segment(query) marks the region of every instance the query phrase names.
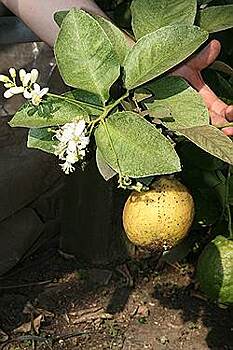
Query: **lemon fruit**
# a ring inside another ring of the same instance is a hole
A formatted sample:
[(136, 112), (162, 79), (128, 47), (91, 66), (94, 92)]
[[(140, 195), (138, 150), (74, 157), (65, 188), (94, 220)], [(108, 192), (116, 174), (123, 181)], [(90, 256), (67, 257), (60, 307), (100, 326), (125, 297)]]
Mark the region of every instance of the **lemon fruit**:
[(219, 301), (220, 303), (224, 303), (228, 304), (233, 303), (233, 241), (229, 240), (222, 236), (218, 236), (206, 246), (199, 258), (196, 275), (198, 281), (200, 285), (200, 288), (210, 299)]
[(155, 250), (168, 249), (179, 243), (187, 234), (193, 221), (194, 213), (194, 204), (193, 199), (187, 188), (177, 180), (166, 177), (162, 177), (151, 185), (151, 189), (145, 192), (132, 192), (126, 201), (123, 212), (123, 224), (126, 234), (131, 242), (142, 247)]

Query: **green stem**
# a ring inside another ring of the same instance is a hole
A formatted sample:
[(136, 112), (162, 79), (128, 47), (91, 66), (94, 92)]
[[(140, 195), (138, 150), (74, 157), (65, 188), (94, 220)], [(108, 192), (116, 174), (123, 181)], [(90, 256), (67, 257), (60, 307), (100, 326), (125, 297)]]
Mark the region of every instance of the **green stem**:
[(57, 98), (65, 100), (70, 103), (72, 103), (80, 107), (81, 108), (83, 108), (81, 104), (87, 105), (91, 107), (93, 107), (93, 106), (98, 109), (103, 110), (104, 110), (104, 108), (98, 105), (92, 104), (88, 102), (84, 101), (80, 101), (73, 99), (70, 98), (63, 95), (59, 95), (51, 93), (47, 93), (48, 96)]
[(127, 96), (128, 98), (129, 93), (127, 92), (118, 99), (108, 106), (107, 105), (103, 113), (97, 118), (90, 123), (95, 125), (99, 122), (103, 121), (116, 106), (122, 102), (120, 101), (123, 101)]
[(57, 95), (52, 93), (47, 93), (47, 96), (56, 98), (64, 100), (70, 103), (80, 107), (81, 109), (82, 107), (79, 102), (73, 99), (71, 99), (61, 95)]

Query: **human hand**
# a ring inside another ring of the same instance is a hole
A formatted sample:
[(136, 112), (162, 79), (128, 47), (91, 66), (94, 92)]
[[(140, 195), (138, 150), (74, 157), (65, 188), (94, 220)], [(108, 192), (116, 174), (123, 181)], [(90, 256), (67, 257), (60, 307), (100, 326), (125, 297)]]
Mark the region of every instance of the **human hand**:
[[(170, 73), (171, 75), (180, 76), (187, 80), (199, 93), (203, 98), (206, 105), (209, 111), (211, 123), (216, 126), (222, 126), (232, 121), (233, 121), (233, 105), (228, 105), (218, 98), (215, 94), (205, 83), (201, 75), (201, 71), (213, 63), (219, 54), (221, 47), (220, 43), (216, 40), (212, 40), (207, 46), (196, 55), (190, 59), (183, 63)], [(233, 136), (233, 127), (225, 127), (221, 129), (225, 134), (229, 136)]]

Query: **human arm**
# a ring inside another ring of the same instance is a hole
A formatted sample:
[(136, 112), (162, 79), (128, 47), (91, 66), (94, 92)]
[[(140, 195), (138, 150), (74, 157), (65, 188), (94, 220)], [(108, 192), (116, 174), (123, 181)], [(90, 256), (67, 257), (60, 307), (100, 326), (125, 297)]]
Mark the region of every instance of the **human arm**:
[(33, 0), (1, 0), (1, 2), (26, 24), (42, 41), (46, 42), (49, 46), (53, 46), (54, 43), (59, 30), (59, 28), (55, 22), (53, 18), (54, 13), (58, 11), (64, 10), (68, 10), (73, 7), (82, 8), (88, 12), (97, 14), (101, 16), (107, 17), (105, 13), (96, 5), (94, 1), (90, 0), (39, 0), (41, 1)]

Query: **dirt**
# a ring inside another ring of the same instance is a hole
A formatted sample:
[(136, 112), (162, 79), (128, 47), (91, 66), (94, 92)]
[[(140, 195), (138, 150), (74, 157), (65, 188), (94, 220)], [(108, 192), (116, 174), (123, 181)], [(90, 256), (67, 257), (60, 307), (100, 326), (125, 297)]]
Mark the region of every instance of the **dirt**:
[[(127, 264), (134, 280), (134, 287), (127, 286), (125, 276), (118, 271), (124, 271), (122, 266), (113, 271), (94, 269), (84, 269), (75, 259), (65, 259), (58, 251), (56, 241), (49, 247), (44, 247), (36, 254), (26, 260), (5, 276), (0, 279), (0, 349), (10, 350), (29, 349), (65, 349), (70, 350), (115, 349), (132, 350), (153, 349), (157, 350), (192, 349), (204, 350), (208, 349), (229, 350), (233, 349), (233, 309), (217, 305), (207, 301), (196, 288), (193, 279), (193, 266), (187, 263), (173, 266), (165, 266), (157, 272), (155, 257), (138, 262), (132, 261)], [(15, 330), (21, 325), (21, 333)]]

